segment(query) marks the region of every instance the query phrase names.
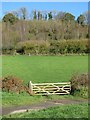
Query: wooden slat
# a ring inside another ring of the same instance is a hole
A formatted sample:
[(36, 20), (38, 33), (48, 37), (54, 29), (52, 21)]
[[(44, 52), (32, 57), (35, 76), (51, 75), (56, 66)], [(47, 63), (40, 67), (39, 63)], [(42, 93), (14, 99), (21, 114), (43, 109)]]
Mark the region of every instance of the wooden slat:
[(52, 93), (50, 94), (34, 94), (37, 95), (65, 95), (70, 93)]
[[(44, 88), (46, 90), (62, 90), (62, 88), (58, 88), (60, 89), (56, 88)], [(70, 88), (63, 88), (65, 90), (70, 90)], [(33, 90), (38, 90), (38, 88), (33, 88)], [(41, 89), (39, 90), (43, 90), (43, 88), (39, 88)]]
[(38, 85), (36, 86), (40, 85), (38, 86), (43, 85), (53, 85), (51, 84), (60, 85), (58, 84), (63, 85), (67, 84), (66, 85), (71, 83), (69, 82), (65, 82), (63, 83), (41, 83), (31, 84), (34, 85)]

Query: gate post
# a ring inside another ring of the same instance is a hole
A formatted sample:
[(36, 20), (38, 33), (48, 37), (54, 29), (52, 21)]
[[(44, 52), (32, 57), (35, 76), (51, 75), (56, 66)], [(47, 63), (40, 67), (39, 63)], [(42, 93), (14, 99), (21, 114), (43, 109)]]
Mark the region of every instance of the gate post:
[(31, 95), (33, 94), (33, 88), (31, 80), (29, 83), (29, 87)]

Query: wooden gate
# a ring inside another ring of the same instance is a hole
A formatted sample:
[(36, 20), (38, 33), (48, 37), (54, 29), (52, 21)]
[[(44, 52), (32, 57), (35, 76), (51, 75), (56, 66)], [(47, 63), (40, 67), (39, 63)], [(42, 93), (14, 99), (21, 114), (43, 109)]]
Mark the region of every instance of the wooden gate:
[(60, 95), (63, 94), (70, 94), (71, 89), (71, 85), (70, 82), (54, 83), (43, 83), (33, 84), (30, 80), (29, 86), (31, 93), (37, 95), (47, 95), (60, 94)]

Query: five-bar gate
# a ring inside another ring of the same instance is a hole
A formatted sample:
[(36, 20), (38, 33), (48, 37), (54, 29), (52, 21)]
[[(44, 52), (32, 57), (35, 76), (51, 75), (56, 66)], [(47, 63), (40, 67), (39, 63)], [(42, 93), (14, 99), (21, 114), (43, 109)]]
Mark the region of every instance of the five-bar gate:
[(70, 94), (71, 89), (71, 85), (70, 82), (55, 83), (41, 83), (33, 84), (30, 80), (29, 86), (30, 90), (33, 95), (49, 95), (58, 94), (62, 95), (63, 93), (63, 95), (68, 94)]

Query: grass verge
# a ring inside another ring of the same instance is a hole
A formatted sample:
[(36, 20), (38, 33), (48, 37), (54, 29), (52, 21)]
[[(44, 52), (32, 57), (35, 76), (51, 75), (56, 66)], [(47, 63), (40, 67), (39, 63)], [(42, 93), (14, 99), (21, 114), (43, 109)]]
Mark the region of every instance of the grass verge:
[(27, 112), (15, 114), (10, 115), (6, 116), (3, 116), (9, 118), (9, 117), (12, 118), (50, 118), (48, 119), (55, 118), (88, 118), (88, 104), (87, 103), (83, 103), (81, 104), (76, 104), (64, 105), (56, 107), (52, 107), (47, 109), (40, 110), (35, 112), (36, 111), (31, 112)]

